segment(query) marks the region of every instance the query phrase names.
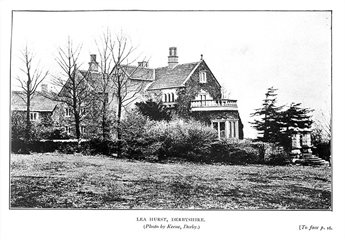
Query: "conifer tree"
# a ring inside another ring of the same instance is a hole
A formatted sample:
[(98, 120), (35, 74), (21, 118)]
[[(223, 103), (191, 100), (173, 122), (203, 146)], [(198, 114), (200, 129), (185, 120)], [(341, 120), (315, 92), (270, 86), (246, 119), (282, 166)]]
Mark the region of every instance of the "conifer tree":
[(311, 115), (310, 114), (313, 110), (307, 108), (303, 108), (301, 107), (301, 103), (291, 103), (289, 107), (284, 112), (283, 110), (280, 114), (280, 124), (281, 128), (280, 135), (280, 144), (289, 150), (291, 146), (291, 136), (294, 131), (298, 131), (308, 129), (310, 129), (313, 122), (311, 119)]
[(151, 99), (150, 99), (145, 102), (141, 102), (135, 103), (135, 104), (138, 109), (143, 115), (148, 117), (152, 120), (159, 121), (165, 120), (167, 121), (171, 120), (171, 116), (169, 112), (162, 103), (160, 100), (160, 102), (156, 102)]
[(259, 134), (258, 140), (266, 142), (276, 143), (279, 142), (280, 134), (280, 112), (283, 106), (276, 106), (276, 100), (277, 92), (276, 94), (277, 89), (270, 87), (267, 91), (261, 108), (255, 109), (255, 112), (251, 114), (251, 117), (260, 117), (256, 119), (251, 123), (256, 130), (258, 130)]

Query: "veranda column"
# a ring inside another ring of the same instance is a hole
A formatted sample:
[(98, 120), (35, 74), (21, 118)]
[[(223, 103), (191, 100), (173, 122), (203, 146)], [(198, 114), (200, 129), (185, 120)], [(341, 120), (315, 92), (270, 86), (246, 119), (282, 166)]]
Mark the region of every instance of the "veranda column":
[(238, 121), (239, 120), (235, 121), (235, 136), (233, 137), (238, 138), (239, 138), (239, 126)]
[(234, 136), (234, 122), (232, 121), (230, 122), (231, 130), (231, 136), (229, 137), (233, 138)]
[(226, 120), (225, 123), (225, 137), (226, 139), (230, 138), (230, 124), (229, 120)]

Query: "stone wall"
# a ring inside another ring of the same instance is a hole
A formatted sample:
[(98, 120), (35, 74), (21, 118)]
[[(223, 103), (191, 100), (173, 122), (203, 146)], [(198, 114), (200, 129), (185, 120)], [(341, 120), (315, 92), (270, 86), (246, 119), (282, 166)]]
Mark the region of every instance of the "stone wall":
[[(197, 95), (202, 89), (210, 94), (214, 100), (221, 98), (221, 87), (212, 73), (204, 61), (202, 61), (198, 67), (191, 76), (189, 80), (185, 83), (185, 87), (178, 90), (177, 107), (176, 111), (179, 116), (183, 117), (187, 117), (191, 116), (190, 107), (190, 102), (195, 99)], [(207, 81), (206, 83), (200, 83), (199, 76), (199, 71), (206, 71)]]

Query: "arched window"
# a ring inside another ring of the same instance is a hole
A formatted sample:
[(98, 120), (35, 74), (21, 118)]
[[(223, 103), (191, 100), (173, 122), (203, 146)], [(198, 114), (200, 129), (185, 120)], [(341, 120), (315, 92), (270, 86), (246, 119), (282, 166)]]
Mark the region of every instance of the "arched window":
[(167, 102), (167, 94), (164, 94), (164, 102)]
[(171, 97), (169, 92), (168, 97), (168, 102), (171, 102)]
[(172, 97), (172, 102), (176, 101), (175, 100), (174, 97), (174, 93), (171, 93)]

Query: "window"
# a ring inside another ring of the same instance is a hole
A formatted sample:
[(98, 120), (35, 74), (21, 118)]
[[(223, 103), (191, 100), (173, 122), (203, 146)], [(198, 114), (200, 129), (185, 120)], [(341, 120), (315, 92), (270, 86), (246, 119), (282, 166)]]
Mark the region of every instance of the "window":
[(71, 134), (71, 127), (69, 126), (65, 126), (65, 130), (67, 134)]
[(86, 132), (86, 127), (85, 126), (81, 126), (80, 130), (82, 134), (85, 134)]
[(206, 71), (200, 71), (199, 74), (199, 79), (200, 83), (206, 83), (207, 81), (207, 76)]
[(36, 112), (30, 112), (30, 120), (33, 121), (37, 121), (38, 119), (38, 113)]
[(201, 105), (206, 105), (206, 94), (202, 94), (200, 95)]
[(219, 129), (220, 127), (220, 138), (225, 138), (226, 134), (225, 136), (225, 122), (219, 122), (220, 126)]
[(69, 108), (65, 108), (65, 117), (70, 117), (72, 114), (72, 110)]
[(163, 102), (175, 102), (175, 96), (173, 92), (169, 93), (165, 93), (164, 95)]

